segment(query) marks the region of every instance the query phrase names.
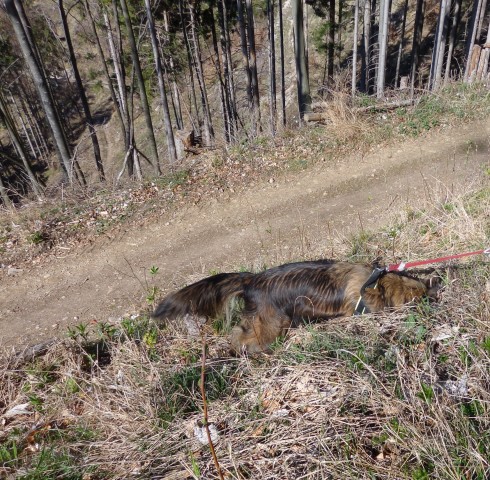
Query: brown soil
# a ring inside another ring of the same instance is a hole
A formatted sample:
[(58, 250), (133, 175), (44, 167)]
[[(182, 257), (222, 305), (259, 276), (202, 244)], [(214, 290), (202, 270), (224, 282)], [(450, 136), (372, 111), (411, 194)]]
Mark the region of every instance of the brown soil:
[[(88, 248), (78, 248), (63, 258), (53, 258), (48, 262), (3, 278), (0, 287), (0, 340), (3, 345), (12, 346), (38, 342), (51, 337), (65, 335), (67, 326), (81, 322), (104, 321), (139, 312), (145, 308), (148, 288), (154, 285), (166, 292), (215, 271), (234, 270), (242, 266), (250, 269), (308, 257), (335, 257), (336, 252), (330, 239), (363, 229), (370, 230), (386, 223), (392, 214), (424, 198), (430, 200), (435, 191), (464, 192), (470, 185), (484, 181), (483, 169), (489, 166), (490, 120), (434, 133), (429, 137), (408, 141), (400, 145), (382, 149), (362, 159), (351, 157), (331, 165), (319, 164), (301, 173), (289, 174), (270, 182), (265, 182), (223, 201), (203, 201), (199, 205), (187, 206), (148, 223), (144, 228), (131, 226), (120, 228), (114, 239), (99, 238)], [(153, 277), (148, 273), (151, 266), (159, 267), (159, 273)]]

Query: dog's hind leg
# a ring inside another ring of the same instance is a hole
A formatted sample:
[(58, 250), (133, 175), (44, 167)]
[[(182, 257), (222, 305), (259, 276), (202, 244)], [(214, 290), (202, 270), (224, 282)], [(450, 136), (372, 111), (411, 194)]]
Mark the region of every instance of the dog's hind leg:
[(251, 354), (261, 352), (266, 352), (271, 344), (278, 338), (286, 334), (291, 324), (290, 320), (277, 315), (272, 317), (268, 315), (265, 320), (263, 316), (259, 315), (245, 317), (240, 324), (234, 327), (231, 333), (231, 345), (233, 350), (237, 353), (247, 352)]

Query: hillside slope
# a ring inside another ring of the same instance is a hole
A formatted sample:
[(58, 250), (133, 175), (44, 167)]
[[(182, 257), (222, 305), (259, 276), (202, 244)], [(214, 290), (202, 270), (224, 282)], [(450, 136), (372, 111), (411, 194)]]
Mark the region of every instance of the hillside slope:
[[(429, 137), (408, 141), (395, 147), (381, 149), (362, 159), (351, 157), (331, 165), (319, 164), (299, 174), (291, 174), (232, 196), (227, 202), (207, 201), (180, 210), (142, 228), (121, 230), (113, 239), (99, 239), (88, 249), (77, 251), (43, 265), (4, 278), (0, 287), (0, 339), (2, 344), (13, 345), (32, 343), (57, 335), (64, 335), (65, 327), (74, 323), (102, 320), (140, 311), (144, 307), (149, 287), (159, 285), (162, 294), (216, 270), (225, 271), (241, 267), (254, 268), (300, 258), (336, 256), (333, 238), (384, 224), (392, 213), (417, 204), (418, 198), (430, 198), (435, 190), (463, 191), (471, 184), (489, 181), (482, 171), (489, 166), (490, 121), (481, 122), (434, 133)], [(148, 272), (152, 266), (159, 267), (159, 274), (150, 279)]]

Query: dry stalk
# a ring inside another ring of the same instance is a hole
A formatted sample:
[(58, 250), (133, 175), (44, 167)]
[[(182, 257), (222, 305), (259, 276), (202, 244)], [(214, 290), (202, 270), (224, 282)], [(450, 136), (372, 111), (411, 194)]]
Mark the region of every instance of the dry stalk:
[(204, 330), (201, 328), (202, 349), (201, 364), (201, 383), (200, 388), (203, 404), (203, 415), (204, 427), (206, 431), (209, 446), (211, 454), (212, 455), (216, 470), (221, 480), (225, 480), (216, 454), (209, 427), (208, 418), (208, 408), (205, 387), (205, 378), (206, 356), (206, 339)]

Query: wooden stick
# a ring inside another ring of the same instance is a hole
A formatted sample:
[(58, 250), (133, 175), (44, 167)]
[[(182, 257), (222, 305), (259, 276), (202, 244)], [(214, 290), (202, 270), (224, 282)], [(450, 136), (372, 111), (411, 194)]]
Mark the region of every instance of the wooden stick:
[(203, 411), (204, 427), (206, 431), (207, 436), (210, 450), (213, 458), (216, 469), (219, 476), (220, 480), (225, 480), (215, 451), (214, 445), (212, 440), (208, 422), (208, 415), (207, 402), (205, 390), (205, 376), (206, 354), (206, 344), (205, 333), (201, 327), (202, 348), (201, 371), (201, 383), (200, 387), (203, 404)]

